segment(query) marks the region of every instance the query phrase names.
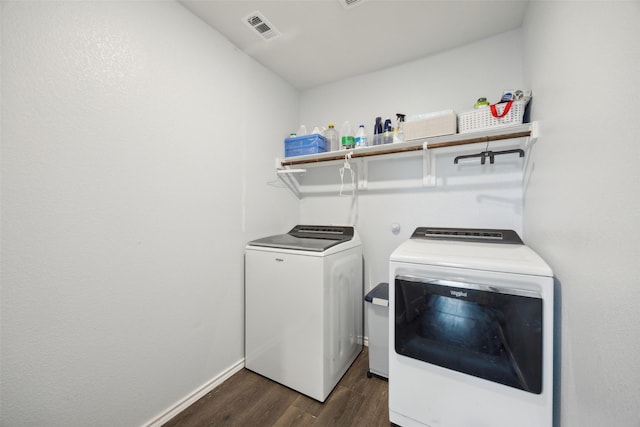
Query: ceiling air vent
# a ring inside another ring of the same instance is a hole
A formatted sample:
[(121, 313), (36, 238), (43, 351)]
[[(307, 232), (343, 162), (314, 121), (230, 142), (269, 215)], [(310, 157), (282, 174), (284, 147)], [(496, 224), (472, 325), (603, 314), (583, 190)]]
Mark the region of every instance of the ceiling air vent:
[(254, 31), (263, 39), (266, 41), (269, 41), (280, 36), (281, 34), (260, 12), (256, 11), (243, 18), (243, 22), (247, 25)]
[(345, 8), (349, 8), (355, 6), (364, 2), (366, 0), (338, 0), (341, 5)]

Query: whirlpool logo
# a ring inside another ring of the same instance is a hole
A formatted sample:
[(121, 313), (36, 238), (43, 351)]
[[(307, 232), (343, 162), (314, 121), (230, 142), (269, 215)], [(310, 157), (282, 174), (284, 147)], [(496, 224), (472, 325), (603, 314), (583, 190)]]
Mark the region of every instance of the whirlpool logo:
[(466, 298), (467, 296), (467, 292), (450, 290), (450, 294), (455, 297), (459, 298), (463, 297)]

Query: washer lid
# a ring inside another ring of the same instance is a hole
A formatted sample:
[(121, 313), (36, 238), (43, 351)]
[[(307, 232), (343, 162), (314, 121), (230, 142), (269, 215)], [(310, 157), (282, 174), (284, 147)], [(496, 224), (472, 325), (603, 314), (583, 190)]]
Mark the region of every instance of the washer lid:
[(428, 238), (417, 236), (413, 237), (399, 246), (392, 254), (390, 258), (391, 261), (456, 268), (544, 276), (552, 277), (552, 269), (532, 249), (521, 243), (511, 243), (485, 242), (479, 240)]
[(320, 226), (298, 225), (286, 234), (270, 236), (252, 241), (247, 244), (251, 246), (265, 247), (317, 252), (322, 252), (341, 243), (351, 240), (354, 234), (354, 227), (330, 226)]

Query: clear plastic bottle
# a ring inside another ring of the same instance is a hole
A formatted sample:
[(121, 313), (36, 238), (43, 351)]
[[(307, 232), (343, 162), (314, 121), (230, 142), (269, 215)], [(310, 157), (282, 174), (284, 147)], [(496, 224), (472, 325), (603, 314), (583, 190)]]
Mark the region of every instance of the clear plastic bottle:
[(358, 147), (364, 147), (368, 146), (368, 139), (366, 133), (365, 128), (363, 124), (362, 123), (359, 127), (355, 137), (355, 146)]
[(331, 151), (335, 151), (339, 150), (340, 141), (339, 134), (335, 127), (333, 123), (329, 123), (328, 128), (325, 132), (324, 135), (328, 142), (329, 142)]
[(383, 140), (383, 144), (393, 143), (393, 132), (390, 118), (386, 118), (384, 123)]
[(382, 122), (382, 118), (380, 117), (376, 117), (374, 126), (373, 145), (379, 145), (383, 143), (382, 139), (383, 127)]
[(342, 135), (341, 139), (342, 143), (341, 145), (341, 149), (347, 149), (354, 148), (355, 142), (351, 127), (347, 120), (343, 125), (341, 135)]
[(307, 133), (306, 126), (303, 124), (301, 124), (297, 132), (298, 137), (299, 136), (303, 136), (308, 134)]

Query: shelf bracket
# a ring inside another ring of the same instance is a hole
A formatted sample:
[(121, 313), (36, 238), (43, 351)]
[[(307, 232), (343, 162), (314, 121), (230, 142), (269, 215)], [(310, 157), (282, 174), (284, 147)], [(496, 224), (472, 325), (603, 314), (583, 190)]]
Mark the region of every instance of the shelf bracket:
[(363, 158), (364, 159), (359, 159), (357, 166), (356, 171), (358, 175), (358, 190), (366, 190), (368, 187), (368, 167), (369, 163), (368, 160)]
[(297, 173), (303, 173), (307, 171), (304, 169), (291, 169), (286, 168), (282, 169), (277, 169), (277, 176), (287, 187), (294, 195), (299, 201), (302, 197), (297, 181), (292, 176)]
[(523, 146), (524, 149), (528, 151), (528, 154), (525, 159), (523, 166), (523, 170), (522, 181), (523, 187), (525, 187), (531, 172), (532, 165), (532, 161), (531, 159), (532, 155), (531, 148), (537, 141), (539, 137), (540, 130), (538, 121), (530, 122), (530, 134)]
[(535, 122), (530, 123), (530, 135), (524, 145), (525, 150), (526, 149), (533, 145), (538, 139), (540, 130), (539, 127), (539, 122), (537, 121), (533, 121)]
[(435, 156), (431, 152), (431, 151), (428, 147), (428, 141), (423, 142), (423, 187), (432, 187), (436, 186), (436, 165)]

